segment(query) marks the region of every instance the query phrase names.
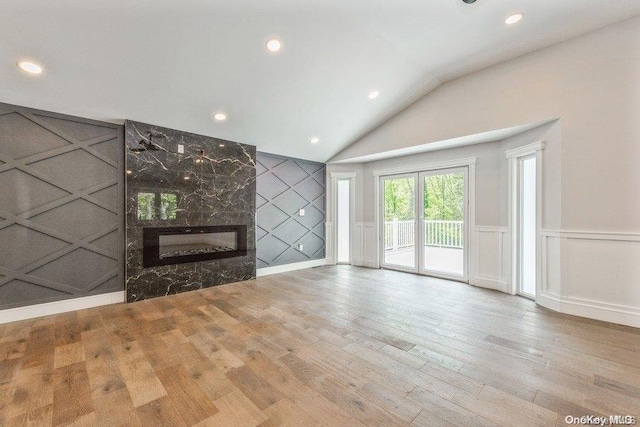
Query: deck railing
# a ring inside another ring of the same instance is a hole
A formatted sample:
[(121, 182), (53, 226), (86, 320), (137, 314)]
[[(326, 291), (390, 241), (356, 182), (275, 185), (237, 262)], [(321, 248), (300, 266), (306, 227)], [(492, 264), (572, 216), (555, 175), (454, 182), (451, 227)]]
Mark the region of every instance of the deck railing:
[[(458, 248), (462, 249), (464, 244), (464, 232), (463, 221), (454, 221), (424, 220), (424, 242), (425, 246), (452, 248)], [(395, 250), (410, 247), (415, 245), (415, 230), (414, 221), (402, 221), (395, 219), (391, 221), (384, 222), (384, 246), (385, 250)]]

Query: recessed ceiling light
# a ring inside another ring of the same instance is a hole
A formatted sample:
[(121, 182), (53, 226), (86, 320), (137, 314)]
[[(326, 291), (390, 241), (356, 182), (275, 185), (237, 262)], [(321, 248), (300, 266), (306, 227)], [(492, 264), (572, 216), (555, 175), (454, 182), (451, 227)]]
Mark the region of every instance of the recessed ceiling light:
[(369, 92), (368, 97), (368, 98), (372, 100), (377, 98), (380, 94), (380, 92), (376, 90)]
[(190, 177), (188, 176), (184, 176), (184, 180), (190, 180)]
[(43, 71), (43, 67), (40, 65), (34, 62), (22, 60), (17, 62), (17, 66), (22, 70), (30, 74), (41, 74)]
[(227, 119), (227, 115), (225, 113), (219, 112), (220, 113), (215, 113), (213, 116), (216, 121), (224, 121)]
[(128, 170), (125, 172), (129, 175), (131, 175), (133, 173), (132, 170)]
[(319, 138), (315, 137), (314, 137), (310, 139), (310, 142), (313, 144), (315, 144), (319, 142)]
[(513, 25), (517, 23), (523, 18), (524, 14), (521, 12), (518, 12), (511, 14), (505, 18), (505, 24), (509, 25)]
[(265, 46), (268, 51), (273, 52), (277, 52), (281, 50), (282, 46), (282, 42), (279, 40), (275, 38), (271, 38), (266, 41)]

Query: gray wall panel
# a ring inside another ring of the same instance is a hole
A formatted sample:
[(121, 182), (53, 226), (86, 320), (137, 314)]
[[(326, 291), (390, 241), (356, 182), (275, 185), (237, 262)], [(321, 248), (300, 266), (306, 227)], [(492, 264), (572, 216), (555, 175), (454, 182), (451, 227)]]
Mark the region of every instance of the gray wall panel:
[(0, 103), (0, 308), (8, 308), (124, 290), (123, 265), (123, 127), (116, 125), (8, 105)]
[[(324, 230), (325, 212), (325, 164), (257, 152), (257, 226), (256, 231), (257, 267), (260, 268), (325, 258), (325, 234)], [(301, 208), (305, 208), (305, 215), (301, 217), (298, 213)], [(297, 248), (300, 243), (304, 246), (302, 252)]]

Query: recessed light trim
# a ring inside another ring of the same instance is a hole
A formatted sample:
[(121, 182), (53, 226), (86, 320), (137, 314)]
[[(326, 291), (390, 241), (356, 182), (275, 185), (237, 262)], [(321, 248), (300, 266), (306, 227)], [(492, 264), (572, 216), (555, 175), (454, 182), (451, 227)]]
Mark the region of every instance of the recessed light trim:
[(368, 93), (368, 98), (371, 100), (378, 98), (380, 94), (380, 92), (376, 90), (374, 90)]
[(213, 118), (217, 121), (224, 121), (227, 119), (227, 115), (226, 114), (222, 112), (218, 112), (213, 114)]
[(310, 143), (312, 144), (316, 144), (320, 141), (318, 137), (314, 137), (310, 139)]
[(41, 74), (44, 70), (44, 68), (39, 64), (35, 62), (26, 60), (21, 60), (16, 63), (16, 64), (21, 70), (29, 74), (36, 75)]
[(275, 38), (269, 38), (265, 43), (265, 48), (270, 52), (275, 53), (280, 51), (282, 47), (282, 43), (279, 39)]
[(505, 24), (508, 25), (513, 25), (521, 21), (524, 16), (524, 12), (516, 12), (509, 15), (505, 18)]

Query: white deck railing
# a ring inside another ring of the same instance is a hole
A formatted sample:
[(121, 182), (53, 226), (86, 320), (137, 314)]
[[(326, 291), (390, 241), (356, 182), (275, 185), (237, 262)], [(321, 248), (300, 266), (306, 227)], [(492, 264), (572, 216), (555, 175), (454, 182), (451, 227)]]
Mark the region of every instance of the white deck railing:
[[(446, 221), (424, 220), (424, 242), (425, 246), (456, 248), (462, 249), (464, 244), (464, 232), (463, 221)], [(395, 250), (410, 247), (415, 245), (415, 230), (414, 221), (406, 221), (394, 220), (384, 222), (384, 246), (385, 250)]]

